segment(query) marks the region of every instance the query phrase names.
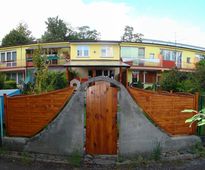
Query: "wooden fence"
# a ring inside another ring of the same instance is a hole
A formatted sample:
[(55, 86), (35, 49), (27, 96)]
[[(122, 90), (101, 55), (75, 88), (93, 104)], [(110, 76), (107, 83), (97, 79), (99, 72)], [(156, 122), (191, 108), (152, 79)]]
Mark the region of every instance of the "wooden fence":
[(11, 97), (4, 96), (5, 110), (5, 114), (6, 134), (8, 136), (17, 136), (32, 137), (48, 125), (58, 114), (64, 106), (71, 96), (73, 92), (73, 88), (68, 88), (54, 91), (38, 95), (30, 95)]
[(198, 95), (186, 94), (171, 93), (159, 92), (153, 92), (151, 91), (134, 88), (128, 87), (128, 90), (136, 102), (143, 110), (154, 123), (166, 132), (171, 135), (190, 135), (195, 133), (196, 131), (196, 126), (189, 127), (189, 124), (185, 124), (185, 120), (190, 117), (194, 115), (194, 113), (182, 113), (181, 111), (185, 109), (193, 109), (197, 110), (198, 108)]

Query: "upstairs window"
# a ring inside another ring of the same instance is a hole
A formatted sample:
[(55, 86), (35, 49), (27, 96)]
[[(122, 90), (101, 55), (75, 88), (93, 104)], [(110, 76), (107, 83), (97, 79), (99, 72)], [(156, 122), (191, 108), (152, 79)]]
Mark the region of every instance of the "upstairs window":
[(145, 56), (145, 48), (139, 48), (138, 50), (138, 54), (139, 58), (144, 58)]
[(150, 59), (154, 59), (155, 55), (154, 53), (150, 53), (149, 57)]
[(181, 57), (182, 53), (182, 52), (177, 51), (173, 51), (169, 50), (161, 49), (160, 53), (163, 57), (164, 60), (171, 61), (175, 61)]
[(87, 46), (78, 46), (77, 49), (77, 57), (89, 57), (89, 47)]
[(189, 57), (187, 57), (187, 63), (191, 63), (191, 58)]
[(5, 62), (6, 58), (5, 57), (5, 52), (1, 53), (0, 54), (0, 60), (1, 62)]
[(101, 48), (101, 57), (113, 57), (113, 48), (108, 46), (105, 46)]

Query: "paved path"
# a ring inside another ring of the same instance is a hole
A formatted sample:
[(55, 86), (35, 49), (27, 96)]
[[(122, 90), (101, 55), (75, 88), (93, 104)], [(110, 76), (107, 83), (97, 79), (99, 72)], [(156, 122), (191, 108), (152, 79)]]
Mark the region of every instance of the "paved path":
[(5, 158), (0, 157), (0, 170), (67, 170), (71, 169), (78, 170), (85, 170), (94, 169), (98, 170), (103, 169), (109, 170), (114, 169), (120, 169), (118, 170), (125, 169), (132, 169), (137, 170), (146, 169), (150, 170), (155, 169), (159, 170), (162, 169), (170, 170), (174, 169), (187, 170), (191, 169), (192, 170), (201, 170), (205, 169), (205, 158), (200, 158), (192, 160), (179, 161), (163, 162), (153, 163), (149, 164), (143, 163), (140, 165), (135, 164), (129, 165), (119, 165), (115, 166), (111, 165), (94, 165), (90, 166), (72, 167), (71, 165), (60, 163), (56, 163), (33, 161), (29, 161), (25, 159)]

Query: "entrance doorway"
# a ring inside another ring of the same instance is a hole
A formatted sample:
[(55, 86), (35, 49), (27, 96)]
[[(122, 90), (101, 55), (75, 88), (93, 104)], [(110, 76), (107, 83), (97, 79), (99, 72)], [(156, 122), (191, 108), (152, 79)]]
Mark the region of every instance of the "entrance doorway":
[(91, 86), (87, 89), (86, 100), (86, 153), (89, 154), (111, 154), (109, 155), (117, 154), (117, 88), (113, 87), (110, 86), (110, 83), (105, 82), (101, 81), (103, 82), (97, 82), (95, 85)]

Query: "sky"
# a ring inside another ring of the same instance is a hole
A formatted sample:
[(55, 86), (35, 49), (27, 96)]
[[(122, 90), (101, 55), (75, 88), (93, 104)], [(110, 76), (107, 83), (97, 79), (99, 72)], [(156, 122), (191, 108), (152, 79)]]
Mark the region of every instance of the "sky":
[(1, 21), (0, 30), (0, 40), (21, 22), (27, 23), (28, 27), (32, 32), (32, 35), (36, 38), (40, 38), (47, 28), (45, 22), (48, 17), (54, 17), (58, 16), (73, 27), (87, 25), (101, 33), (100, 40), (120, 40), (126, 25), (132, 26), (135, 33), (140, 33), (144, 34), (144, 38), (182, 43), (204, 47), (205, 47), (205, 0), (16, 0), (1, 0), (0, 21)]

